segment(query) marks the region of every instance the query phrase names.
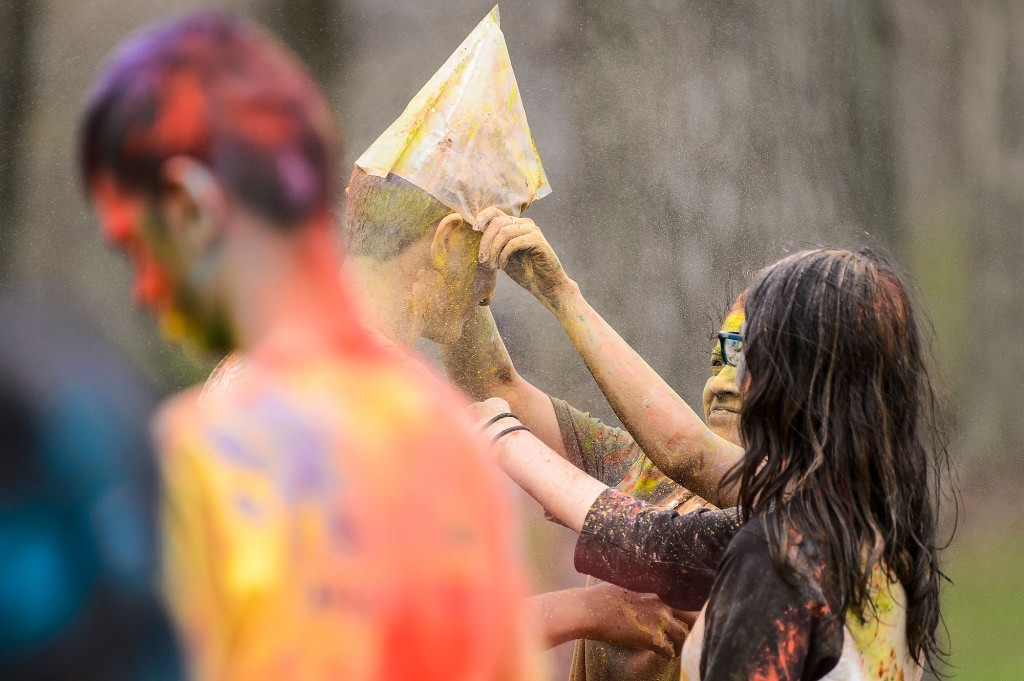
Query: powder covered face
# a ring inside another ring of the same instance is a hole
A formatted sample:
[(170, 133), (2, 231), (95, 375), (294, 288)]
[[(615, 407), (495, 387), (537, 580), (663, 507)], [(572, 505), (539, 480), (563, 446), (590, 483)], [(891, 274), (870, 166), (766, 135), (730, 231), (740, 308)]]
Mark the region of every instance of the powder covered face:
[(194, 276), (194, 267), (182, 254), (165, 224), (160, 221), (155, 204), (140, 196), (123, 192), (110, 177), (101, 177), (91, 188), (94, 205), (100, 221), (103, 235), (107, 242), (126, 256), (133, 270), (133, 296), (136, 304), (147, 309), (157, 321), (164, 336), (172, 341), (208, 349), (223, 350), (225, 345), (224, 334), (226, 324), (216, 323), (206, 314), (189, 282)]
[(337, 148), (330, 109), (304, 69), (278, 42), (258, 29), (214, 10), (145, 29), (121, 45), (97, 82), (82, 120), (82, 171), (109, 242), (128, 256), (135, 273), (135, 298), (156, 316), (165, 335), (210, 349), (223, 350), (232, 338), (219, 278), (223, 271), (221, 239), (233, 233), (226, 228), (232, 213), (216, 210), (214, 204), (233, 204), (285, 231), (325, 217), (333, 203), (333, 172)]
[(463, 327), (477, 306), (490, 304), (496, 284), (496, 271), (477, 262), (481, 234), (470, 229), (465, 223), (452, 234), (443, 264), (438, 268), (443, 282), (439, 288), (435, 305), (423, 335), (432, 340), (442, 343), (453, 343), (461, 336)]
[[(735, 367), (726, 365), (722, 359), (720, 346), (716, 339), (711, 355), (711, 368), (712, 374), (706, 382), (703, 393), (703, 400), (705, 420), (709, 428), (719, 436), (735, 444), (740, 444), (740, 409), (742, 402), (739, 389), (735, 380)], [(735, 304), (724, 321), (720, 331), (739, 333), (744, 320), (744, 312), (741, 304)]]
[(134, 270), (133, 296), (137, 304), (148, 309), (158, 319), (172, 308), (173, 268), (167, 243), (154, 244), (146, 234), (156, 238), (158, 231), (151, 224), (154, 220), (150, 206), (144, 198), (127, 194), (118, 189), (113, 180), (105, 176), (92, 186), (92, 195), (104, 238), (111, 246), (125, 254)]

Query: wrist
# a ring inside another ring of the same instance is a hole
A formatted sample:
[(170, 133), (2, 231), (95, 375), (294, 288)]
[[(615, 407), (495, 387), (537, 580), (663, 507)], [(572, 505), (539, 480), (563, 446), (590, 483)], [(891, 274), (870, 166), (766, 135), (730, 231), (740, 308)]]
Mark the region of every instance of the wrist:
[(484, 436), (490, 439), (494, 453), (500, 454), (503, 444), (514, 436), (520, 436), (530, 433), (529, 428), (524, 425), (513, 412), (503, 412), (490, 417), (483, 425)]
[(530, 431), (524, 426), (520, 429), (505, 431), (520, 425), (518, 421), (510, 419), (502, 422), (503, 427), (488, 429), (488, 433), (492, 440), (492, 452), (498, 467), (507, 473), (514, 467), (514, 462), (523, 458), (523, 454), (516, 455), (516, 446), (518, 442), (530, 435)]
[(601, 631), (599, 619), (602, 613), (595, 600), (595, 595), (588, 587), (578, 587), (573, 590), (572, 611), (572, 621), (575, 639), (597, 639)]
[(583, 601), (585, 589), (578, 587), (536, 595), (529, 599), (535, 620), (545, 641), (545, 647), (553, 647), (569, 641), (588, 637), (594, 629)]
[(566, 278), (564, 283), (552, 290), (552, 294), (547, 301), (543, 301), (545, 305), (555, 316), (561, 320), (575, 315), (581, 304), (584, 300), (581, 293), (579, 285), (572, 279)]
[(574, 602), (575, 606), (573, 619), (575, 626), (577, 638), (585, 638), (593, 640), (607, 640), (606, 631), (609, 617), (614, 617), (613, 613), (608, 610), (608, 600), (600, 588), (590, 587), (581, 587), (576, 590)]

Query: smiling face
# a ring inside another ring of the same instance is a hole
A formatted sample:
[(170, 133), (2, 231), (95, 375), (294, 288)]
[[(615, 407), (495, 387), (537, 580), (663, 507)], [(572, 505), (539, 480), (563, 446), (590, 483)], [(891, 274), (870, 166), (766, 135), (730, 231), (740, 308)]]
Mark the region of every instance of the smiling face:
[[(711, 355), (711, 375), (704, 386), (703, 401), (705, 420), (709, 428), (717, 435), (735, 444), (740, 444), (740, 408), (742, 404), (739, 388), (736, 383), (735, 367), (725, 365), (721, 355), (720, 346), (716, 338)], [(743, 304), (738, 301), (733, 307), (721, 327), (721, 331), (739, 333), (744, 320)]]

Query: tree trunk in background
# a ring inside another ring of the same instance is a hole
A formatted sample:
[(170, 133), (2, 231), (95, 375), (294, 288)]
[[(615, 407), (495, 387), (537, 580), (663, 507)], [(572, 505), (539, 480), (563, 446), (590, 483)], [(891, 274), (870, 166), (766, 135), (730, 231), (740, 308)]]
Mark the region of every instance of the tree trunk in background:
[(8, 283), (8, 269), (15, 250), (13, 246), (23, 206), (22, 192), (24, 188), (22, 165), (25, 151), (24, 128), (32, 97), (30, 58), (33, 30), (39, 6), (30, 0), (8, 0), (0, 4), (0, 78), (0, 179), (0, 284)]
[(1024, 354), (1018, 351), (1024, 332), (1024, 319), (1018, 314), (1024, 289), (1024, 47), (1018, 37), (1024, 33), (1024, 6), (1014, 0), (995, 0), (973, 3), (889, 0), (898, 25), (899, 120), (901, 165), (907, 169), (899, 192), (905, 197), (903, 220), (907, 227), (912, 254), (908, 262), (918, 279), (934, 322), (937, 348), (958, 408), (964, 463), (1013, 465), (1020, 470), (1024, 436), (1024, 421), (1019, 417), (1024, 399)]

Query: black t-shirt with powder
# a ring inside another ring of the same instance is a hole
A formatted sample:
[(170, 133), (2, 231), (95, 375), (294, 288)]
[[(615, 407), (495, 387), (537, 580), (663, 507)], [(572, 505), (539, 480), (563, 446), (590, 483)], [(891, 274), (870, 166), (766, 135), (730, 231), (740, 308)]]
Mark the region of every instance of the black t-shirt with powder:
[(787, 553), (781, 565), (770, 554), (763, 524), (759, 517), (742, 526), (734, 509), (696, 512), (681, 515), (671, 510), (661, 510), (610, 489), (597, 499), (588, 514), (577, 545), (575, 559), (577, 570), (634, 590), (657, 593), (670, 606), (690, 610), (709, 600), (683, 651), (683, 673), (691, 681), (766, 679), (800, 680), (917, 678), (921, 670), (906, 654), (904, 595), (899, 583), (889, 583), (879, 566), (873, 572), (871, 591), (876, 620), (847, 622), (827, 562), (818, 541), (791, 528)]

